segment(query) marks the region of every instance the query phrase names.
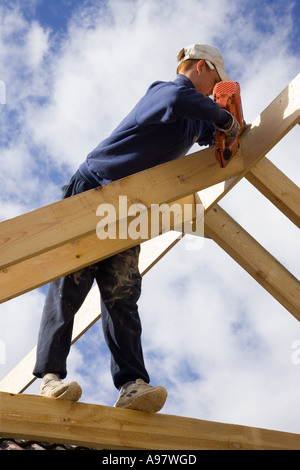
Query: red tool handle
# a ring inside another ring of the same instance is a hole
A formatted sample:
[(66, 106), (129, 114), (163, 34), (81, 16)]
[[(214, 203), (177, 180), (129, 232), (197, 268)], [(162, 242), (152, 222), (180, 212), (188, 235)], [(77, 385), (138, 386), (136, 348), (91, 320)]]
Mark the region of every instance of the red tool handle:
[(215, 155), (220, 164), (221, 168), (227, 165), (238, 149), (239, 145), (239, 136), (243, 129), (244, 123), (240, 87), (239, 83), (231, 81), (223, 81), (216, 84), (213, 91), (213, 100), (221, 107), (228, 111), (236, 118), (240, 125), (240, 132), (238, 136), (230, 142), (226, 139), (225, 133), (221, 131), (217, 131), (215, 137)]

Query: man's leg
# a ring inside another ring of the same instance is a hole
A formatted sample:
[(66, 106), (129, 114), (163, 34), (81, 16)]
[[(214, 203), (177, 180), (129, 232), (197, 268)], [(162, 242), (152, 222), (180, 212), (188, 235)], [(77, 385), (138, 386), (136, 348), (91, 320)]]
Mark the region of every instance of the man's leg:
[(158, 412), (164, 404), (167, 396), (166, 390), (162, 387), (152, 387), (149, 383), (149, 376), (144, 363), (141, 340), (142, 329), (137, 304), (141, 291), (141, 276), (138, 268), (139, 246), (137, 246), (118, 254), (99, 263), (96, 278), (101, 294), (102, 320), (104, 335), (111, 354), (111, 371), (115, 386), (121, 391), (115, 406), (151, 412)]
[[(40, 387), (40, 393), (46, 396), (50, 396), (54, 398), (60, 398), (77, 400), (80, 396), (82, 390), (76, 382), (71, 382), (64, 384), (61, 379), (67, 375), (66, 363), (70, 348), (74, 316), (84, 301), (92, 285), (94, 278), (94, 270), (91, 266), (77, 272), (66, 276), (51, 283), (49, 286), (41, 322), (38, 340), (37, 353), (37, 358), (33, 373), (38, 378), (44, 377)], [(76, 172), (68, 185), (63, 188), (63, 199), (92, 188), (91, 184), (82, 178), (79, 172)]]
[(101, 312), (103, 329), (105, 338), (112, 355), (111, 358), (111, 370), (114, 383), (118, 389), (126, 382), (141, 378), (149, 383), (149, 377), (145, 367), (141, 343), (141, 323), (138, 311), (137, 302), (141, 293), (141, 276), (138, 269), (138, 259), (140, 248), (139, 246), (125, 251), (102, 261), (95, 276), (101, 293)]
[(66, 276), (55, 281), (50, 284), (47, 295), (42, 316), (37, 347), (37, 358), (33, 374), (37, 377), (41, 378), (44, 374), (51, 373), (58, 375), (62, 379), (67, 376), (66, 361), (70, 350), (74, 316), (79, 309), (86, 297), (92, 285), (94, 277), (93, 267), (90, 267)]

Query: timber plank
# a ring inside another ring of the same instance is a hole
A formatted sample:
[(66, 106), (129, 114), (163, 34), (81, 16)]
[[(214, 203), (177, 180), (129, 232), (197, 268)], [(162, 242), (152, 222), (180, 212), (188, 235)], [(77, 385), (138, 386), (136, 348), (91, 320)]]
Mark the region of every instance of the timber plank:
[[(134, 240), (128, 237), (123, 239), (120, 238), (100, 240), (97, 236), (95, 229), (90, 235), (42, 253), (35, 257), (29, 258), (0, 270), (0, 303), (4, 302), (49, 282), (102, 260), (103, 259), (123, 251), (126, 249), (141, 243), (145, 243), (151, 240), (139, 238)], [(183, 198), (174, 203), (181, 207), (182, 220), (189, 220), (190, 213), (184, 211), (184, 204), (190, 204), (194, 211), (194, 194)], [(151, 227), (151, 218), (149, 214), (148, 225), (150, 231)], [(161, 219), (159, 230), (164, 231)], [(172, 230), (174, 220), (172, 220), (170, 226)]]
[(12, 264), (37, 255), (95, 232), (99, 220), (96, 215), (96, 209), (101, 204), (111, 204), (115, 207), (117, 220), (124, 218), (124, 214), (119, 214), (119, 195), (127, 196), (127, 209), (134, 204), (142, 204), (149, 208), (152, 204), (169, 203), (238, 174), (243, 170), (243, 157), (237, 155), (226, 169), (221, 169), (215, 158), (213, 149), (209, 148), (129, 176), (106, 185), (51, 204), (28, 213), (0, 223), (0, 269), (4, 269)]
[(152, 414), (131, 410), (126, 410), (97, 405), (56, 400), (30, 395), (15, 395), (0, 392), (0, 435), (5, 438), (9, 437), (77, 445), (93, 448), (104, 449), (198, 450), (256, 450), (300, 450), (300, 436), (295, 434), (231, 424), (226, 424), (162, 414)]

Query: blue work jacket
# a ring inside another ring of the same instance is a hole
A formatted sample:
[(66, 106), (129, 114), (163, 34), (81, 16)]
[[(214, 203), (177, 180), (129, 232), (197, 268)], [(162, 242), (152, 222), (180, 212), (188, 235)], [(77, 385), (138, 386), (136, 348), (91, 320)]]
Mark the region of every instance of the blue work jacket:
[(191, 81), (185, 75), (179, 74), (174, 81), (167, 82), (157, 81), (150, 86), (145, 94), (132, 110), (122, 121), (117, 128), (90, 153), (79, 169), (80, 173), (95, 186), (102, 185), (129, 175), (186, 155), (189, 150), (196, 141), (200, 145), (212, 145), (214, 124), (223, 127), (228, 121), (228, 114), (209, 98), (198, 92)]

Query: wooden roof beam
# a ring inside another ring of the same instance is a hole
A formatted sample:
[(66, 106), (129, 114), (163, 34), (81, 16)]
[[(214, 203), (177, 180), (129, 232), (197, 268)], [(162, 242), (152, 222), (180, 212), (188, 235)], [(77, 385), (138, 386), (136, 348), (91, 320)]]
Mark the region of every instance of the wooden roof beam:
[[(97, 207), (101, 204), (110, 204), (115, 207), (117, 222), (126, 219), (130, 207), (135, 204), (143, 205), (149, 210), (153, 204), (171, 203), (194, 193), (198, 190), (205, 188), (239, 174), (245, 166), (241, 154), (237, 155), (226, 169), (220, 167), (214, 156), (213, 148), (208, 148), (115, 181), (102, 187), (93, 189), (35, 210), (31, 212), (0, 223), (0, 269), (2, 270), (14, 264), (95, 233), (99, 218), (96, 214)], [(120, 208), (120, 196), (127, 197), (126, 206), (122, 204), (122, 212)]]
[(18, 438), (48, 442), (71, 444), (100, 449), (118, 449), (179, 450), (235, 450), (239, 449), (250, 450), (300, 450), (300, 436), (296, 434), (262, 429), (238, 425), (220, 423), (162, 414), (151, 414), (132, 410), (128, 410), (96, 405), (63, 401), (28, 395), (14, 395), (0, 392), (0, 436), (7, 438)]
[[(95, 223), (94, 231), (89, 235), (80, 239), (55, 248), (7, 267), (0, 271), (0, 303), (29, 291), (53, 280), (92, 264), (105, 258), (111, 256), (139, 243), (148, 243), (151, 239), (149, 234), (149, 240), (142, 239), (120, 238), (100, 240), (97, 236)], [(191, 216), (195, 215), (195, 199), (193, 194), (174, 202), (176, 210), (174, 211), (182, 215), (182, 221), (189, 221)], [(151, 231), (151, 216), (148, 212), (148, 221), (149, 233)], [(190, 205), (191, 211), (184, 211), (184, 204)], [(171, 218), (170, 228), (172, 229), (174, 225), (174, 219)], [(164, 231), (161, 218), (159, 230)]]

